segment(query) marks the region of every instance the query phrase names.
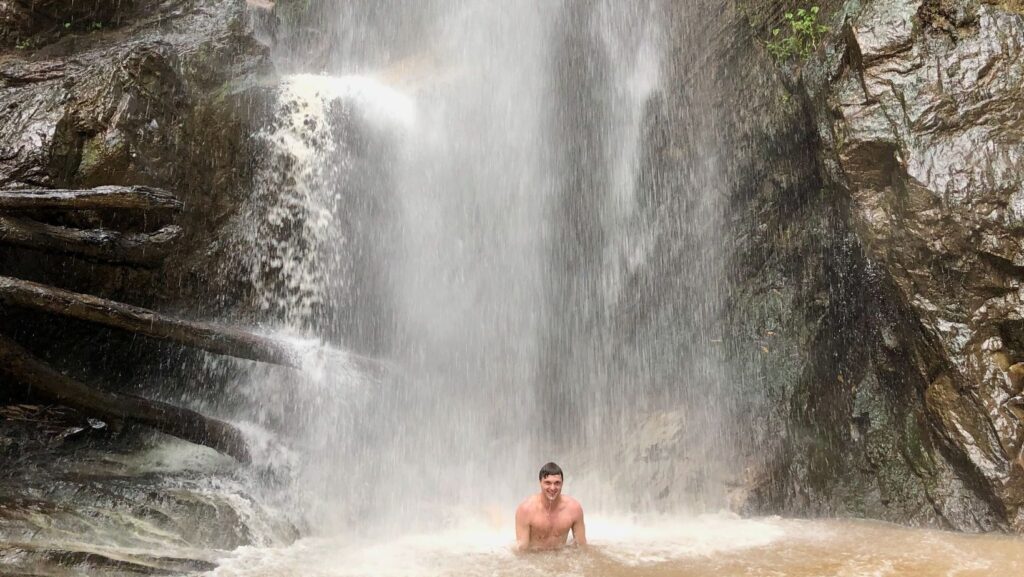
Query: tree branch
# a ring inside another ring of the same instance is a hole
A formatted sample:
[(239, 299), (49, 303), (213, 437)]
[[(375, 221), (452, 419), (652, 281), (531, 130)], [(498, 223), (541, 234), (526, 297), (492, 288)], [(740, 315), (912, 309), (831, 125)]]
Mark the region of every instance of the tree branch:
[(147, 336), (198, 348), (214, 353), (293, 367), (300, 365), (294, 348), (277, 340), (238, 329), (208, 323), (188, 321), (164, 315), (154, 311), (90, 295), (72, 292), (41, 284), (0, 275), (0, 300), (10, 304), (93, 322)]
[(28, 219), (0, 216), (0, 243), (56, 253), (73, 255), (104, 262), (149, 267), (157, 266), (173, 250), (173, 244), (181, 234), (181, 228), (175, 225), (168, 225), (152, 233), (124, 233), (103, 229), (75, 229), (47, 224)]
[(0, 189), (0, 211), (12, 211), (45, 209), (50, 210), (105, 210), (122, 209), (144, 211), (154, 211), (161, 210), (180, 211), (184, 205), (171, 193), (161, 189), (138, 185), (134, 186), (103, 186), (85, 190), (71, 189)]
[(10, 339), (0, 335), (0, 372), (31, 388), (32, 394), (75, 409), (85, 414), (107, 419), (133, 421), (186, 440), (212, 448), (247, 464), (250, 460), (250, 455), (244, 438), (238, 429), (227, 423), (184, 408), (131, 395), (102, 391), (81, 383), (55, 370)]

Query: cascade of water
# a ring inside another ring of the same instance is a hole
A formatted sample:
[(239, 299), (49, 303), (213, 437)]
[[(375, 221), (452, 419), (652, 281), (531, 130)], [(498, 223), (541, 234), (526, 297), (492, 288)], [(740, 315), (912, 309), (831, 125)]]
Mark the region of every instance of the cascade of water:
[(650, 430), (678, 445), (680, 424), (669, 409), (687, 406), (690, 436), (709, 431), (718, 414), (706, 408), (719, 363), (708, 344), (717, 320), (716, 253), (707, 240), (719, 221), (714, 204), (699, 200), (714, 187), (707, 162), (690, 171), (697, 224), (687, 224), (688, 253), (689, 283), (669, 286), (672, 305), (639, 312), (653, 297), (666, 245), (675, 246), (672, 217), (651, 204), (657, 160), (644, 141), (657, 126), (664, 43), (659, 23), (667, 8), (658, 2), (553, 3), (536, 0), (439, 0), (417, 3), (389, 0), (320, 5), (331, 76), (311, 75), (294, 51), (280, 50), (279, 60), (298, 68), (282, 85), (279, 117), (264, 136), (273, 153), (243, 228), (258, 304), (280, 323), (326, 343), (389, 358), (400, 370), (381, 383), (360, 375), (346, 355), (316, 355), (303, 377), (255, 373), (246, 388), (263, 408), (258, 422), (281, 433), (300, 452), (291, 489), (306, 520), (329, 531), (331, 523), (391, 530), (435, 523), (465, 510), (507, 509), (533, 488), (533, 473), (545, 459), (559, 460), (600, 508), (654, 506), (637, 480), (623, 484), (617, 469), (636, 466), (634, 453), (660, 441), (641, 438)]
[(334, 339), (340, 334), (360, 338), (369, 349), (381, 346), (375, 323), (367, 322), (372, 313), (383, 314), (383, 304), (372, 292), (382, 286), (378, 263), (387, 260), (383, 247), (382, 221), (376, 214), (385, 212), (389, 177), (387, 166), (372, 161), (373, 156), (391, 156), (388, 144), (393, 133), (407, 130), (414, 122), (414, 106), (408, 98), (372, 77), (357, 75), (334, 77), (310, 74), (287, 75), (280, 88), (278, 116), (261, 136), (270, 152), (270, 161), (261, 167), (256, 194), (244, 218), (243, 241), (251, 252), (246, 252), (257, 305), (291, 328), (312, 331), (320, 338)]

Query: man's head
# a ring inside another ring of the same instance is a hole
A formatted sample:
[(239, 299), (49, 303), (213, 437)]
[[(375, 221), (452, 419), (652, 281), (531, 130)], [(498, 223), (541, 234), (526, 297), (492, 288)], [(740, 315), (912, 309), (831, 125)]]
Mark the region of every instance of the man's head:
[(561, 493), (564, 477), (562, 470), (556, 463), (549, 462), (540, 469), (539, 476), (540, 485), (542, 494), (550, 501), (556, 501)]

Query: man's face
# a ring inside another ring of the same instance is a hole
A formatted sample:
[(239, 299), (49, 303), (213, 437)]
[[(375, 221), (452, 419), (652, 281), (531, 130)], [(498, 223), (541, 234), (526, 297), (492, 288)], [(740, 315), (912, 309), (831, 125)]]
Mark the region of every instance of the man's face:
[(542, 494), (550, 501), (555, 501), (560, 495), (562, 488), (563, 480), (561, 475), (549, 475), (541, 479), (540, 483)]

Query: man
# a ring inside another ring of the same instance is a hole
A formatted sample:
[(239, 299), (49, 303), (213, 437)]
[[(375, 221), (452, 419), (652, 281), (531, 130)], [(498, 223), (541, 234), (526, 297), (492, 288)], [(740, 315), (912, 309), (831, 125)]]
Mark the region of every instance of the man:
[(572, 531), (574, 544), (580, 546), (587, 545), (582, 507), (575, 499), (561, 494), (564, 476), (562, 470), (557, 464), (548, 462), (539, 471), (540, 493), (529, 497), (518, 506), (516, 513), (516, 533), (517, 547), (518, 551), (558, 549), (566, 545), (569, 531)]

